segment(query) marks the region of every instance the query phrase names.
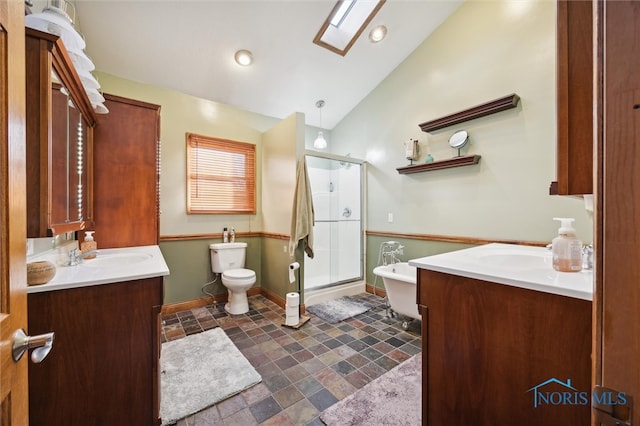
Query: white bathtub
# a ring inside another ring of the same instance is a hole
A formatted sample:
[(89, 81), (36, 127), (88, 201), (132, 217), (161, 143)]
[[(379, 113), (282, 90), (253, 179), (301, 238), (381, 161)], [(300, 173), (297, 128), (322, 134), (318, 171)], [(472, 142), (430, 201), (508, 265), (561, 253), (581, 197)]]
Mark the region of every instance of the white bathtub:
[(390, 306), (396, 313), (416, 319), (421, 319), (418, 309), (416, 292), (417, 272), (417, 268), (404, 262), (375, 267), (373, 273), (383, 279), (386, 295)]

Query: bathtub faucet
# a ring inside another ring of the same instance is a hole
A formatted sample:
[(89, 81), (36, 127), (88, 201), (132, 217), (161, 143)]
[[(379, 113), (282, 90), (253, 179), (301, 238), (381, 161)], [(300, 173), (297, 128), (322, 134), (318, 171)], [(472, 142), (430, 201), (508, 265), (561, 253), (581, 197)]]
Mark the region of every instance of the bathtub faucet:
[(403, 252), (404, 246), (401, 245), (395, 242), (391, 242), (394, 244), (386, 244), (383, 248), (382, 259), (383, 257), (383, 265), (392, 264), (401, 262), (401, 259), (397, 256), (405, 254)]
[(390, 256), (391, 254), (391, 259), (392, 263), (399, 263), (402, 261), (401, 260), (398, 256), (398, 255), (402, 255), (405, 253), (403, 252), (404, 246), (400, 245), (396, 248), (396, 249), (391, 251)]

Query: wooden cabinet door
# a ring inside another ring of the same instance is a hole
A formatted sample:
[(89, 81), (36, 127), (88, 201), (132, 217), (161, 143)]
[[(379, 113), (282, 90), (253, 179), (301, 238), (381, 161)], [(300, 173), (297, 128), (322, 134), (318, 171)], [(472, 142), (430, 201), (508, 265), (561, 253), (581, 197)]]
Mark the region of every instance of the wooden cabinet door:
[(163, 302), (163, 277), (154, 277), (140, 280), (29, 294), (28, 301), (31, 312), (28, 322), (32, 334), (56, 329), (56, 340), (52, 351), (43, 363), (29, 365), (30, 425), (35, 426), (103, 425), (157, 425), (159, 420), (158, 341), (160, 335), (157, 306)]
[(29, 356), (23, 356), (17, 363), (13, 361), (12, 352), (13, 335), (18, 328), (26, 329), (27, 320), (26, 303), (26, 287), (25, 248), (26, 234), (25, 168), (25, 117), (24, 28), (23, 24), (24, 6), (22, 2), (0, 0), (0, 95), (0, 136), (1, 140), (0, 159), (0, 251), (0, 424), (21, 426), (28, 424), (27, 362)]
[(80, 230), (91, 225), (92, 128), (95, 124), (95, 113), (60, 37), (50, 33), (26, 28), (25, 58), (26, 80), (26, 115), (28, 119), (26, 128), (27, 196), (27, 237), (32, 238), (45, 237)]
[[(598, 67), (603, 76), (602, 96), (596, 106), (602, 128), (598, 129), (596, 185), (596, 229), (594, 235), (596, 249), (594, 315), (595, 326), (594, 353), (594, 383), (617, 392), (625, 392), (628, 407), (616, 405), (613, 420), (603, 411), (594, 408), (594, 424), (640, 425), (640, 263), (640, 167), (640, 15), (640, 1), (598, 1), (598, 22), (603, 24), (598, 33), (601, 46)], [(629, 406), (633, 415), (628, 418)]]
[(159, 174), (158, 166), (160, 106), (106, 94), (105, 94), (105, 105), (109, 110), (109, 114), (99, 115), (94, 134), (94, 203), (95, 237), (99, 248), (109, 248), (148, 245), (157, 245), (159, 237), (159, 198), (158, 194)]
[(565, 425), (581, 426), (589, 423), (590, 411), (588, 399), (579, 404), (574, 393), (568, 404), (538, 403), (538, 394), (555, 394), (554, 399), (568, 389), (555, 381), (566, 382), (581, 392), (588, 392), (590, 383), (591, 305), (588, 301), (432, 271), (420, 269), (418, 281), (420, 288), (419, 298), (423, 323), (423, 425), (435, 426), (448, 425), (516, 425), (520, 426)]
[(558, 0), (557, 5), (557, 160), (556, 181), (551, 184), (550, 193), (554, 195), (568, 195), (589, 194), (593, 193), (593, 58), (593, 39), (592, 0)]

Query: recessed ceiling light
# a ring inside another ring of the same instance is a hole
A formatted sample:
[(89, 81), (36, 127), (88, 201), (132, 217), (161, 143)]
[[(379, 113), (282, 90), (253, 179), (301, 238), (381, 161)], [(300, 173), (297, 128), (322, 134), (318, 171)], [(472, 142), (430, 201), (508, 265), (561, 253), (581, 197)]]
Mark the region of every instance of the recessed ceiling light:
[(386, 37), (387, 31), (387, 30), (386, 26), (382, 25), (378, 25), (371, 30), (369, 34), (369, 38), (372, 43), (377, 43), (381, 41)]
[(248, 50), (240, 50), (235, 53), (234, 57), (236, 62), (237, 63), (242, 66), (250, 66), (253, 60), (252, 53)]

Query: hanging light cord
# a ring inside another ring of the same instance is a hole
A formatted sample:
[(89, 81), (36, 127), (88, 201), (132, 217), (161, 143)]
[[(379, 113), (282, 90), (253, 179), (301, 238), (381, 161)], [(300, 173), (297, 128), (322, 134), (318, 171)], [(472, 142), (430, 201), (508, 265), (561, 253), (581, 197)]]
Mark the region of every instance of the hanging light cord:
[(316, 102), (316, 106), (319, 110), (320, 118), (320, 123), (319, 127), (322, 128), (322, 109), (325, 103), (324, 100), (320, 100)]

